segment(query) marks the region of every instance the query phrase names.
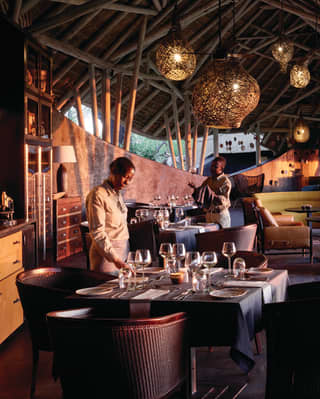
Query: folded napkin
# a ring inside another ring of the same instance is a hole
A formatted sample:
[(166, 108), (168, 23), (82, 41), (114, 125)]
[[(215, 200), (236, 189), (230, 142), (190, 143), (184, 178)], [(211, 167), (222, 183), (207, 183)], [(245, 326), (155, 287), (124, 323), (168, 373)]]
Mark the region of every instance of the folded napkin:
[(236, 280), (227, 280), (229, 281), (225, 281), (223, 285), (225, 286), (234, 287), (262, 287), (263, 302), (266, 303), (271, 303), (272, 301), (272, 289), (270, 284), (266, 282), (262, 281), (256, 281)]
[(170, 292), (170, 290), (169, 290), (150, 289), (149, 289), (143, 293), (136, 296), (130, 299), (147, 299), (151, 300), (166, 294)]
[(205, 228), (203, 227), (198, 226), (200, 225), (187, 225), (189, 226), (185, 226), (184, 229), (196, 229), (201, 233), (205, 232)]

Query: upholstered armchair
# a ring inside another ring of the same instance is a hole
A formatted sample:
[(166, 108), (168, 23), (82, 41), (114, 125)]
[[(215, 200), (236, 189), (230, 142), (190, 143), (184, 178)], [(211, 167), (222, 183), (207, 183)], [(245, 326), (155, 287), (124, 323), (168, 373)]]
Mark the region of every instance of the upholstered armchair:
[(258, 228), (259, 246), (260, 250), (264, 253), (267, 251), (273, 251), (274, 254), (279, 253), (274, 251), (282, 250), (294, 250), (301, 249), (303, 254), (305, 254), (306, 250), (309, 250), (310, 262), (312, 261), (312, 249), (310, 228), (302, 223), (296, 222), (290, 218), (290, 215), (272, 215), (268, 209), (261, 207), (255, 207), (254, 209), (258, 222), (259, 230)]

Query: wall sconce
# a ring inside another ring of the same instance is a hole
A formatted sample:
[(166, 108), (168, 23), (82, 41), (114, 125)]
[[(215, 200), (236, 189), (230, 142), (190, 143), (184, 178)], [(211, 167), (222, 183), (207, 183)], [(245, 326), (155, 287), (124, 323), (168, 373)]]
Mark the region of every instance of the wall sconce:
[(63, 145), (61, 146), (53, 146), (53, 162), (60, 163), (60, 165), (57, 171), (57, 192), (65, 192), (65, 196), (67, 196), (68, 188), (68, 181), (67, 170), (63, 163), (75, 163), (77, 162), (73, 145)]

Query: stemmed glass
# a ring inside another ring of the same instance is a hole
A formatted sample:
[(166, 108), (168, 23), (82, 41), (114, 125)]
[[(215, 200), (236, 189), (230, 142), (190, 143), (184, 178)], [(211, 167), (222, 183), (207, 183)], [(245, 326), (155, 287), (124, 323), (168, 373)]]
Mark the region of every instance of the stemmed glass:
[(167, 228), (169, 225), (170, 213), (168, 209), (167, 208), (162, 211), (163, 213), (164, 228)]
[(187, 267), (192, 283), (192, 289), (194, 290), (198, 290), (195, 286), (194, 282), (196, 278), (196, 273), (198, 270), (201, 263), (201, 259), (200, 254), (198, 251), (191, 251), (186, 253), (185, 260), (185, 266)]
[(133, 285), (130, 284), (130, 280), (129, 279), (128, 286), (128, 290), (135, 290), (136, 284), (136, 263), (135, 259), (136, 253), (135, 251), (130, 251), (127, 256), (126, 262), (129, 266), (133, 276)]
[(167, 261), (169, 257), (172, 257), (173, 253), (173, 248), (171, 243), (161, 243), (160, 246), (159, 253), (162, 258), (163, 258), (164, 268), (166, 271), (168, 275), (170, 272), (168, 269), (168, 261)]
[(142, 218), (141, 215), (142, 217), (141, 212), (142, 210), (141, 209), (137, 209), (135, 212), (135, 217), (137, 218), (138, 222), (140, 222)]
[(149, 210), (147, 209), (141, 209), (140, 218), (141, 216), (141, 221), (147, 220), (149, 216)]
[(182, 208), (180, 207), (179, 207), (175, 209), (175, 214), (177, 221), (178, 221), (182, 220), (184, 216), (184, 212)]
[(211, 280), (210, 276), (211, 268), (213, 268), (217, 263), (217, 257), (216, 252), (212, 251), (206, 251), (202, 253), (201, 258), (201, 263), (203, 267), (208, 269), (207, 284), (207, 288), (206, 286), (207, 291), (209, 291), (211, 284)]
[(142, 290), (144, 287), (144, 275), (145, 267), (151, 264), (152, 260), (150, 250), (146, 249), (137, 249), (135, 253), (135, 264), (141, 266), (142, 266)]
[(177, 262), (177, 269), (179, 270), (181, 266), (181, 261), (185, 258), (186, 252), (184, 243), (174, 243), (173, 246), (173, 255), (175, 258)]
[(234, 242), (224, 242), (223, 244), (222, 251), (222, 255), (228, 258), (228, 272), (226, 276), (233, 276), (232, 270), (231, 267), (231, 258), (236, 252), (236, 247)]

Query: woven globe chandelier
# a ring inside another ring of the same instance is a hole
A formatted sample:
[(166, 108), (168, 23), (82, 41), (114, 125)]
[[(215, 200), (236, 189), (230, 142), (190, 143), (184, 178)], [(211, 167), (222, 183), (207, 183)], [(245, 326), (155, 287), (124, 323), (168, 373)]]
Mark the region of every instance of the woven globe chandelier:
[(292, 68), (290, 72), (290, 83), (293, 87), (298, 88), (303, 88), (307, 86), (309, 84), (310, 80), (310, 73), (308, 67), (307, 62), (306, 62), (302, 64), (295, 64)]
[(167, 35), (159, 44), (156, 51), (156, 64), (160, 74), (170, 80), (180, 81), (185, 79), (192, 75), (196, 67), (196, 57), (193, 49), (183, 37), (180, 24), (177, 13), (177, 3), (176, 1), (172, 22), (172, 27)]
[(293, 130), (293, 134), (294, 140), (298, 143), (304, 143), (308, 141), (310, 137), (310, 131), (308, 126), (305, 121), (302, 117), (299, 117), (299, 118), (296, 123)]
[(281, 35), (278, 39), (272, 46), (271, 48), (273, 57), (278, 61), (280, 65), (280, 69), (282, 73), (286, 73), (288, 64), (292, 58), (293, 57), (294, 49), (292, 42), (283, 35)]
[(196, 57), (192, 48), (187, 41), (183, 39), (178, 31), (171, 30), (159, 45), (156, 52), (156, 64), (160, 73), (168, 79), (178, 81), (183, 80), (192, 75), (196, 67)]
[(199, 79), (193, 90), (192, 101), (193, 111), (196, 118), (200, 123), (206, 126), (215, 127), (223, 129), (240, 127), (243, 119), (257, 107), (260, 97), (260, 89), (257, 82), (240, 64), (237, 58), (231, 56), (221, 59), (217, 59), (210, 63)]

